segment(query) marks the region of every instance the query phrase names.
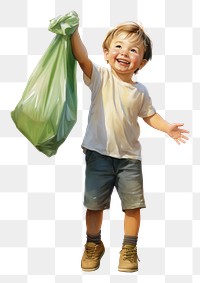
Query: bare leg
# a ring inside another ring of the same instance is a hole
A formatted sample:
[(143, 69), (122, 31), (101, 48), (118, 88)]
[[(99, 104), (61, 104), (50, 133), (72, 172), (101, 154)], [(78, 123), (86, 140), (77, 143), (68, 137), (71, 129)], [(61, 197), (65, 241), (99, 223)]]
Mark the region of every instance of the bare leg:
[(140, 225), (140, 209), (127, 209), (129, 210), (125, 210), (124, 225), (124, 233), (125, 235), (134, 236), (138, 236)]
[(87, 210), (86, 215), (86, 221), (87, 233), (91, 235), (95, 235), (98, 234), (101, 229), (103, 217), (103, 210), (97, 210), (99, 211), (91, 210)]

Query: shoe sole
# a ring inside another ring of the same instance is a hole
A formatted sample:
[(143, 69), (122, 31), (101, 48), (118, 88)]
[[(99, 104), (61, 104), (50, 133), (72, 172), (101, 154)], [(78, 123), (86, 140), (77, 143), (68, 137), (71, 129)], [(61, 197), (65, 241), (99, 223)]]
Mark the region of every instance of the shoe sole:
[(136, 272), (139, 270), (137, 269), (128, 269), (122, 268), (118, 268), (118, 271), (121, 272)]
[[(97, 270), (100, 266), (100, 262), (99, 265), (96, 267), (88, 269), (84, 268), (81, 267), (83, 271), (87, 272), (91, 272)], [(100, 261), (103, 256), (105, 252), (105, 250), (104, 250), (101, 255), (100, 257)]]

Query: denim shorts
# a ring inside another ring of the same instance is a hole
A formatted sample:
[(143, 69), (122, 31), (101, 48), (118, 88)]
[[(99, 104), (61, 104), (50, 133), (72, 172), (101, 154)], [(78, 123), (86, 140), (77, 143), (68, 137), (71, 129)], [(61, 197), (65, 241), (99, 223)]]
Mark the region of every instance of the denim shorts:
[(108, 156), (103, 155), (95, 151), (86, 150), (86, 173), (85, 184), (84, 205), (87, 209), (94, 210), (102, 210), (110, 208), (111, 196), (115, 186), (121, 201), (122, 210), (131, 209), (142, 208), (146, 208), (143, 192), (143, 187), (142, 166), (140, 160), (128, 159), (120, 159)]

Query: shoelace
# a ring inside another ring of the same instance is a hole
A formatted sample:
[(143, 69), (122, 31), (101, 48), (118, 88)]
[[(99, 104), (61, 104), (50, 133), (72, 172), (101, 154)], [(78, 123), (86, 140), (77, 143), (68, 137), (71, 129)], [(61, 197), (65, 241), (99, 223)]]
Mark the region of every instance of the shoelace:
[(140, 263), (140, 260), (137, 255), (137, 251), (135, 249), (125, 248), (123, 249), (125, 249), (125, 253), (123, 259), (125, 260), (129, 260), (130, 262), (134, 261), (135, 257), (136, 254), (137, 258), (137, 259)]
[(94, 254), (95, 256), (96, 246), (94, 247), (86, 246), (85, 250), (86, 254), (86, 257), (89, 259), (91, 259), (95, 258)]

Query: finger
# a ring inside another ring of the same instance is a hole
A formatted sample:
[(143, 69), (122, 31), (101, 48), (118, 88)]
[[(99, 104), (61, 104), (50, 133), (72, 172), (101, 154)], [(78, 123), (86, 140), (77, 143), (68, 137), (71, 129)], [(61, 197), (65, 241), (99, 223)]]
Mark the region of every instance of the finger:
[(187, 142), (185, 140), (181, 138), (182, 139), (179, 139), (180, 142), (185, 144)]
[(180, 144), (180, 143), (178, 139), (175, 139), (176, 142), (179, 146)]
[(187, 136), (183, 135), (181, 135), (181, 138), (186, 140), (190, 140), (189, 139)]
[(189, 131), (184, 129), (180, 129), (180, 132), (183, 133), (191, 133)]
[(176, 123), (174, 124), (178, 127), (180, 127), (184, 126), (184, 123)]

